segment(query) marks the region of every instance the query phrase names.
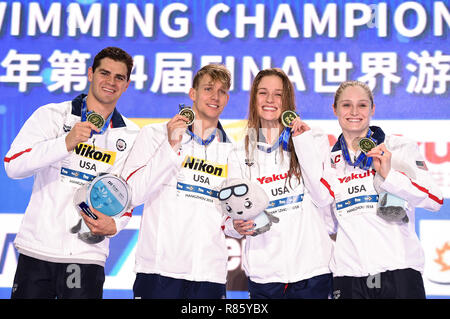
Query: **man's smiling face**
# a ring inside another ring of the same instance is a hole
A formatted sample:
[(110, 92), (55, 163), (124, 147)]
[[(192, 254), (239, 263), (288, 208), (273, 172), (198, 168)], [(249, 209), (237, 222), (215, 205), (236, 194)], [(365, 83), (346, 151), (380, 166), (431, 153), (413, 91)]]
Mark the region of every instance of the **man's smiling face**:
[(127, 80), (127, 67), (125, 63), (116, 61), (109, 58), (105, 58), (100, 61), (100, 65), (93, 72), (92, 68), (89, 68), (88, 73), (88, 79), (91, 83), (89, 92), (96, 101), (105, 106), (115, 106), (122, 93), (125, 92), (129, 84), (129, 80)]

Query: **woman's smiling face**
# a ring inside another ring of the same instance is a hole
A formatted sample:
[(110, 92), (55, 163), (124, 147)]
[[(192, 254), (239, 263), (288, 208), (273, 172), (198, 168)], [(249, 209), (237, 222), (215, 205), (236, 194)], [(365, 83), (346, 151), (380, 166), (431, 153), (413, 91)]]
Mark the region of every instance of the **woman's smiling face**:
[(278, 122), (282, 112), (282, 107), (283, 87), (283, 83), (281, 78), (275, 75), (269, 75), (262, 78), (257, 88), (256, 99), (256, 105), (257, 113), (263, 123), (263, 121), (272, 122)]
[(361, 86), (349, 86), (343, 90), (333, 108), (334, 112), (344, 133), (356, 134), (360, 136), (364, 135), (369, 127), (371, 117), (374, 115), (375, 107), (371, 102), (367, 93)]

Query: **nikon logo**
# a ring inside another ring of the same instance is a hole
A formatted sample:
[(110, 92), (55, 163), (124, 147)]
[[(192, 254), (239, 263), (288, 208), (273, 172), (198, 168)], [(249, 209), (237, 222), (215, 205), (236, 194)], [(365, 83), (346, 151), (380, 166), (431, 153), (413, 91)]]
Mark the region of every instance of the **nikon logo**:
[(208, 162), (202, 159), (198, 159), (194, 157), (188, 155), (182, 165), (185, 169), (186, 168), (206, 173), (220, 177), (226, 177), (227, 175), (227, 165), (222, 165), (211, 163)]
[(74, 151), (77, 155), (105, 163), (112, 165), (113, 165), (115, 161), (116, 153), (114, 152), (109, 151), (96, 147), (95, 148), (91, 145), (80, 143), (75, 147)]

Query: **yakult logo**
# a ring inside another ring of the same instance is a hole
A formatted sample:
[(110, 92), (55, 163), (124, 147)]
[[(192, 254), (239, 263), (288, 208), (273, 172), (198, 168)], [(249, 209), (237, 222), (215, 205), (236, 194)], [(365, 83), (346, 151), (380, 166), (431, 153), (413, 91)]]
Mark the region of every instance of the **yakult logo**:
[(342, 183), (347, 183), (352, 180), (356, 179), (360, 179), (371, 176), (372, 174), (373, 176), (377, 173), (376, 172), (373, 168), (372, 170), (368, 170), (364, 173), (361, 173), (357, 174), (353, 173), (349, 176), (344, 177), (342, 178), (338, 178), (338, 179), (342, 185)]
[(257, 178), (257, 180), (261, 183), (259, 184), (270, 183), (274, 181), (277, 181), (285, 179), (288, 177), (288, 172), (287, 172), (283, 174), (272, 174), (272, 176), (264, 176), (260, 178)]

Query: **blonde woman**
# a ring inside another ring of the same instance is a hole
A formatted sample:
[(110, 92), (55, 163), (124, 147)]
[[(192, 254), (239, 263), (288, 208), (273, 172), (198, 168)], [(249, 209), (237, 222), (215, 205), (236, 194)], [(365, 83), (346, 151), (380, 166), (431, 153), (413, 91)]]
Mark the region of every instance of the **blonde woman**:
[[(366, 84), (356, 81), (348, 81), (341, 84), (335, 94), (333, 110), (343, 131), (331, 152), (331, 164), (325, 172), (322, 182), (329, 191), (332, 207), (332, 216), (336, 223), (337, 236), (331, 266), (334, 277), (334, 298), (426, 298), (421, 273), (424, 267), (424, 254), (414, 228), (414, 208), (419, 207), (434, 211), (438, 211), (443, 203), (442, 194), (431, 177), (416, 143), (402, 136), (386, 135), (380, 127), (370, 126), (370, 121), (375, 112), (374, 97)], [(378, 208), (384, 205), (381, 200), (378, 205), (381, 194), (395, 196), (397, 208), (404, 213), (398, 216), (386, 214)], [(364, 143), (373, 144), (371, 150), (365, 148)]]

